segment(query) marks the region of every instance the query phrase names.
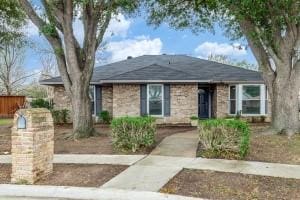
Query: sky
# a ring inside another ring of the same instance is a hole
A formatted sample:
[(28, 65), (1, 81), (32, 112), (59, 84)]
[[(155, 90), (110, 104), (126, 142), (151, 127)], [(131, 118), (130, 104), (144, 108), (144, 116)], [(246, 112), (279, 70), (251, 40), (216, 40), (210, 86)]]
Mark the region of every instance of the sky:
[[(103, 42), (100, 49), (97, 54), (96, 66), (119, 61), (125, 59), (129, 56), (135, 57), (143, 55), (174, 54), (182, 54), (205, 59), (211, 54), (216, 55), (225, 55), (233, 59), (240, 60), (246, 60), (250, 63), (256, 63), (255, 59), (250, 49), (246, 48), (238, 49), (239, 44), (245, 45), (245, 41), (235, 41), (233, 42), (224, 36), (221, 29), (217, 27), (216, 28), (215, 34), (207, 32), (200, 33), (196, 35), (189, 30), (175, 30), (166, 24), (161, 25), (157, 28), (147, 25), (146, 20), (144, 16), (138, 16), (130, 18), (118, 13), (118, 15), (113, 17), (105, 34)], [(37, 28), (30, 22), (23, 30), (32, 42), (34, 47), (28, 48), (26, 52), (25, 67), (31, 71), (38, 71), (42, 69), (41, 58), (41, 52), (46, 49), (50, 49), (49, 45), (43, 36), (39, 32)], [(83, 41), (83, 29), (80, 20), (75, 20), (73, 25), (75, 36), (79, 41)]]

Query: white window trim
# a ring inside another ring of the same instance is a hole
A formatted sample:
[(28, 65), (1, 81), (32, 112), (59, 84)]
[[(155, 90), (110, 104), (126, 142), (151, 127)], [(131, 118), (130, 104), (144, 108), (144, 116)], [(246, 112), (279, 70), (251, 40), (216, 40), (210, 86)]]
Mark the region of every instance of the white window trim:
[[(147, 84), (147, 114), (154, 117), (163, 117), (164, 115), (164, 85), (162, 84)], [(149, 112), (149, 87), (151, 86), (161, 86), (162, 90), (162, 114), (160, 115), (150, 115)]]
[[(238, 84), (236, 85), (229, 85), (228, 92), (229, 90), (228, 101), (228, 112), (230, 116), (233, 116), (237, 114), (238, 112), (238, 111), (242, 111), (242, 104), (243, 98), (242, 96), (243, 86), (260, 86), (260, 113), (258, 114), (244, 114), (241, 112), (241, 115), (244, 116), (265, 116), (268, 114), (266, 113), (265, 112), (265, 101), (269, 99), (267, 98), (266, 100), (266, 88), (265, 84)], [(235, 114), (230, 114), (230, 86), (236, 86), (236, 110)]]

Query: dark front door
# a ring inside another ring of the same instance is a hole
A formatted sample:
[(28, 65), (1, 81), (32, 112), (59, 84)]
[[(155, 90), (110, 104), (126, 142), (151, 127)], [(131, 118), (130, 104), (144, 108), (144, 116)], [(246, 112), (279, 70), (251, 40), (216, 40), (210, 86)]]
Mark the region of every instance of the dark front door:
[(198, 105), (199, 103), (198, 110), (198, 117), (201, 118), (209, 118), (209, 88), (199, 88), (198, 91)]

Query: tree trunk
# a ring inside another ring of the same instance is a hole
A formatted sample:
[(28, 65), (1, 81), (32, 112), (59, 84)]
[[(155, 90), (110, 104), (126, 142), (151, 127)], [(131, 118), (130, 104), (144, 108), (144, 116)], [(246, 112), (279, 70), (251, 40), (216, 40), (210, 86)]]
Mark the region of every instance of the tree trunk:
[(80, 81), (75, 81), (77, 82), (73, 83), (72, 90), (72, 98), (73, 122), (73, 137), (76, 138), (83, 138), (93, 136), (95, 135), (95, 131), (93, 127), (93, 122), (91, 110), (91, 101), (89, 95), (89, 84), (84, 84), (84, 83)]
[(290, 136), (296, 133), (299, 133), (300, 128), (299, 115), (299, 98), (298, 100), (299, 92), (299, 84), (297, 80), (298, 78), (295, 72), (291, 76), (283, 78), (278, 77), (274, 80), (272, 88), (272, 97), (273, 95), (272, 102), (272, 128), (276, 130), (277, 132), (284, 133)]

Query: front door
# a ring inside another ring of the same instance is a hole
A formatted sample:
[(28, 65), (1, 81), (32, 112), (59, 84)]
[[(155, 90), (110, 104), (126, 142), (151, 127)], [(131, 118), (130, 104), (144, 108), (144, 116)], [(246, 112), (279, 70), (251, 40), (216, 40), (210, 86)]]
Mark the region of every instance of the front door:
[(209, 118), (209, 88), (199, 88), (198, 91), (198, 117), (201, 118)]

